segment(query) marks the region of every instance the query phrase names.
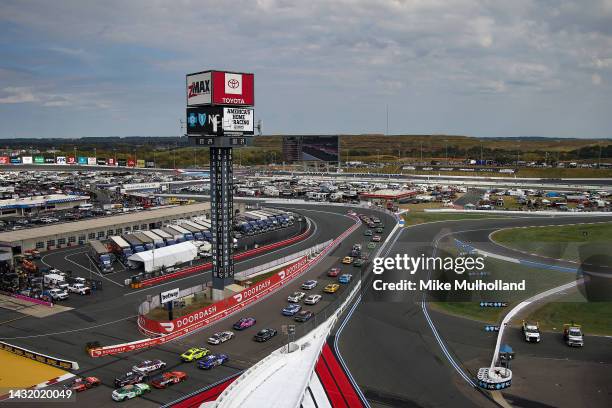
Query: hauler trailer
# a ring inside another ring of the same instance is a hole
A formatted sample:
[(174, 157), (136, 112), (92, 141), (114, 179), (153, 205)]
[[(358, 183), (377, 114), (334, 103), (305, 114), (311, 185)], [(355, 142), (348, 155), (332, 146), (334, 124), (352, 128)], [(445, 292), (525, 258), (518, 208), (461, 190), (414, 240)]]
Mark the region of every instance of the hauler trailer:
[(211, 226), (211, 222), (207, 220), (200, 219), (196, 219), (191, 221), (192, 222), (197, 225), (204, 229), (203, 230), (202, 234), (203, 233), (205, 240), (210, 241), (212, 241)]
[(269, 229), (276, 229), (280, 228), (280, 224), (276, 218), (276, 217), (270, 214), (266, 213), (262, 211), (250, 211), (251, 214), (257, 216), (261, 219), (268, 224)]
[(252, 235), (260, 232), (262, 229), (259, 224), (256, 220), (252, 220), (247, 218), (243, 213), (235, 218), (235, 228), (239, 230), (242, 233), (248, 235)]
[(211, 240), (212, 236), (210, 233), (210, 227), (207, 227), (195, 221), (185, 221), (184, 224), (191, 226), (197, 229), (201, 237), (200, 240)]
[(161, 228), (161, 230), (172, 236), (175, 242), (176, 243), (180, 243), (186, 241), (184, 234), (168, 226), (166, 226)]
[(134, 253), (137, 253), (145, 251), (145, 248), (141, 241), (138, 239), (132, 234), (124, 234), (122, 237), (125, 241), (129, 243)]
[(153, 240), (142, 232), (136, 232), (132, 233), (132, 235), (142, 242), (143, 246), (144, 246), (145, 250), (151, 250), (155, 248), (155, 245)]
[(129, 243), (120, 236), (111, 236), (109, 239), (110, 246), (112, 251), (120, 258), (125, 261), (130, 256), (134, 253)]
[(108, 273), (113, 272), (112, 261), (108, 248), (101, 242), (97, 240), (89, 240), (90, 249), (89, 253), (91, 258), (96, 264), (99, 268), (102, 273)]
[(269, 208), (265, 208), (265, 213), (270, 213), (283, 220), (290, 225), (293, 224), (295, 218), (293, 214), (290, 212)]
[(250, 212), (245, 212), (247, 213), (243, 213), (243, 217), (250, 221), (248, 222), (254, 221), (259, 227), (260, 231), (266, 231), (270, 229), (271, 229), (271, 224), (270, 226), (268, 222), (266, 222), (267, 217), (266, 217), (255, 215)]
[(283, 227), (287, 226), (289, 224), (289, 220), (288, 217), (287, 217), (282, 214), (275, 213), (268, 209), (257, 211), (260, 213), (268, 216), (276, 220), (278, 224), (279, 225)]
[(179, 226), (187, 230), (191, 233), (194, 238), (194, 240), (202, 241), (205, 239), (204, 238), (200, 230), (200, 228), (188, 224), (187, 222), (183, 221)]
[(185, 239), (185, 240), (189, 241), (194, 240), (194, 237), (192, 233), (188, 230), (178, 225), (172, 224), (168, 226), (168, 227), (175, 230), (180, 233), (182, 233)]
[(155, 248), (159, 248), (167, 246), (166, 245), (164, 239), (152, 231), (141, 231), (141, 233), (147, 236), (152, 239), (154, 244)]
[(170, 245), (174, 245), (176, 242), (173, 235), (171, 235), (161, 229), (152, 229), (154, 230), (150, 230), (153, 232), (164, 240), (166, 246)]

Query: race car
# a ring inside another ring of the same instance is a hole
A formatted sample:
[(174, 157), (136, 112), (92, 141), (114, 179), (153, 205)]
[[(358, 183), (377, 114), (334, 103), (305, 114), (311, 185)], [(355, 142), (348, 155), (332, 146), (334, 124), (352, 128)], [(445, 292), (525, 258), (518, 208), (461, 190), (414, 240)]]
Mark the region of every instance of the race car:
[(127, 385), (118, 389), (114, 390), (112, 394), (112, 399), (116, 401), (122, 401), (140, 396), (146, 393), (152, 391), (149, 385), (142, 383), (138, 383), (133, 385)]
[(355, 267), (362, 267), (364, 264), (364, 260), (359, 258), (354, 260), (353, 265)]
[(230, 331), (222, 331), (224, 332), (219, 332), (215, 333), (207, 340), (209, 344), (217, 345), (218, 344), (222, 343), (231, 339), (234, 337), (234, 333)]
[(161, 389), (166, 388), (167, 386), (175, 384), (186, 380), (188, 377), (186, 373), (181, 371), (173, 371), (171, 372), (166, 372), (151, 381), (151, 385), (156, 388)]
[(332, 268), (328, 271), (327, 276), (332, 277), (336, 277), (340, 274), (341, 270), (341, 269), (337, 267), (333, 267), (335, 268)]
[(353, 258), (349, 256), (345, 256), (342, 261), (343, 264), (351, 264), (353, 262)]
[(369, 230), (365, 230), (364, 232), (364, 236), (372, 236), (373, 234), (373, 232), (372, 231), (368, 229)]
[(288, 296), (287, 300), (290, 302), (296, 303), (300, 301), (305, 295), (305, 293), (303, 292), (297, 291)]
[(374, 235), (371, 240), (373, 242), (379, 242), (381, 241), (381, 237), (378, 235)]
[(261, 330), (252, 338), (256, 341), (259, 342), (265, 342), (269, 340), (273, 337), (277, 335), (277, 330), (275, 329), (269, 328), (265, 328)]
[(191, 362), (191, 361), (199, 359), (203, 357), (210, 352), (209, 351), (209, 350), (205, 348), (198, 347), (194, 347), (189, 349), (180, 355), (182, 361), (187, 362)]
[(318, 282), (315, 280), (306, 280), (301, 286), (302, 289), (308, 290), (312, 289), (317, 286)]
[(166, 367), (166, 363), (160, 360), (145, 360), (140, 363), (132, 367), (133, 371), (142, 373), (147, 374), (157, 370), (160, 370)]
[(76, 392), (81, 392), (96, 386), (100, 385), (101, 381), (96, 377), (87, 377), (85, 378), (78, 378), (74, 380), (70, 386), (70, 390), (71, 389)]
[(299, 312), (302, 308), (301, 305), (293, 303), (288, 305), (284, 308), (282, 310), (282, 315), (287, 316), (292, 316)]
[(311, 311), (307, 310), (303, 310), (294, 316), (294, 320), (298, 322), (305, 322), (307, 321), (314, 316), (314, 313)]
[(131, 371), (118, 378), (114, 380), (115, 387), (119, 388), (127, 385), (131, 385), (135, 384), (140, 383), (144, 380), (145, 376), (143, 373)]
[(313, 305), (317, 303), (321, 300), (322, 296), (318, 294), (314, 294), (316, 295), (311, 295), (307, 297), (304, 301), (305, 304)]
[(326, 293), (335, 293), (340, 287), (340, 285), (335, 283), (331, 283), (331, 284), (326, 285), (324, 289), (322, 290)]
[(347, 284), (351, 281), (352, 277), (352, 275), (350, 274), (342, 274), (338, 279), (339, 283), (343, 284)]
[(384, 230), (384, 226), (379, 226), (375, 231), (380, 234), (381, 232), (382, 234)]
[(252, 317), (245, 317), (234, 323), (233, 328), (240, 331), (253, 326), (256, 322), (256, 319)]
[(198, 362), (198, 368), (203, 369), (211, 369), (217, 366), (224, 364), (225, 362), (229, 361), (229, 357), (225, 354), (210, 354)]
[(376, 248), (376, 244), (375, 242), (371, 242), (369, 243), (368, 244), (368, 249), (374, 249)]

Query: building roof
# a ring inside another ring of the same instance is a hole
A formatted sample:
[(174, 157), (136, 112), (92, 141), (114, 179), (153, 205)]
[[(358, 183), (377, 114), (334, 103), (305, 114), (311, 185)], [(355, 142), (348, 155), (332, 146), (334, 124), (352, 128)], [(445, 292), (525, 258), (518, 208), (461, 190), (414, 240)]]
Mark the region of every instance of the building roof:
[(165, 217), (179, 216), (189, 212), (202, 212), (210, 209), (210, 203), (206, 202), (189, 205), (166, 207), (159, 209), (153, 209), (126, 214), (106, 217), (100, 217), (80, 221), (64, 223), (34, 228), (4, 232), (0, 232), (0, 242), (11, 242), (20, 241), (62, 234), (77, 233), (85, 230), (96, 229), (102, 229), (116, 225), (143, 222), (160, 218)]
[(66, 202), (81, 201), (89, 200), (90, 197), (86, 195), (75, 195), (51, 194), (51, 195), (27, 197), (23, 198), (0, 200), (0, 209), (23, 208), (31, 208), (45, 206), (49, 204), (57, 204)]
[(414, 196), (418, 192), (410, 190), (411, 191), (403, 190), (395, 190), (387, 189), (385, 190), (379, 190), (369, 193), (360, 193), (359, 195), (365, 198), (370, 198), (391, 199), (397, 199)]

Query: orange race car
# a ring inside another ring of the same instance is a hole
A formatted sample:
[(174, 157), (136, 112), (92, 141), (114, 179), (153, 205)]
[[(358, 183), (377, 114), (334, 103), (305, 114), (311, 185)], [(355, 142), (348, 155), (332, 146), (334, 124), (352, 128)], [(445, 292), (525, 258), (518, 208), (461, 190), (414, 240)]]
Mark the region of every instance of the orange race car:
[(78, 378), (74, 380), (70, 386), (72, 390), (77, 392), (81, 392), (96, 386), (100, 385), (101, 381), (96, 377), (87, 377), (85, 378)]
[(185, 372), (177, 371), (173, 371), (171, 372), (166, 372), (162, 374), (158, 377), (151, 381), (151, 385), (156, 388), (161, 389), (166, 388), (167, 386), (181, 382), (187, 379), (187, 375)]

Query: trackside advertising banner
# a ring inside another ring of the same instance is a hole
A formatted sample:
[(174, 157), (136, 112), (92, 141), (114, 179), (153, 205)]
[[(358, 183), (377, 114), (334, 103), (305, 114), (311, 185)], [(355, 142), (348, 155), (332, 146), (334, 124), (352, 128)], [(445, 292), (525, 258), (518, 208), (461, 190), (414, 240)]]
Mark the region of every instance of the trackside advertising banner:
[(305, 256), (276, 274), (228, 298), (207, 307), (170, 321), (157, 321), (151, 320), (141, 315), (138, 320), (139, 328), (148, 334), (162, 336), (153, 339), (139, 340), (134, 342), (90, 350), (90, 356), (98, 357), (146, 348), (167, 342), (212, 323), (233, 313), (238, 310), (243, 308), (274, 291), (281, 286), (287, 283), (302, 272), (309, 263), (309, 258)]

